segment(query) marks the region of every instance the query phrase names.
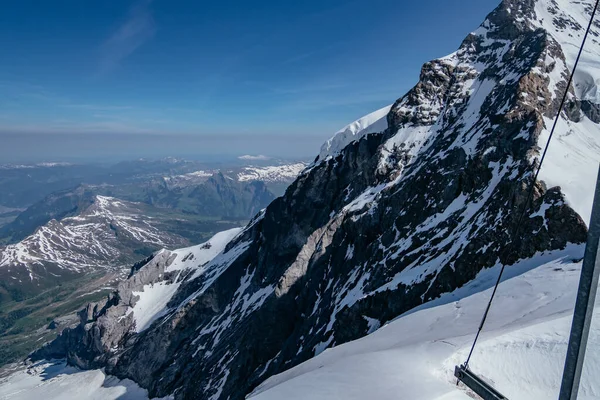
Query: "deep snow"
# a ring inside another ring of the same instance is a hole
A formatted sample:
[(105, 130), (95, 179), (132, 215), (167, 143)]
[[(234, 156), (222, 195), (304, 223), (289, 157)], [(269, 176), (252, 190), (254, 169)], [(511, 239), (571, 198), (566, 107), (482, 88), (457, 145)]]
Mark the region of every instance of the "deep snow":
[(331, 156), (334, 156), (350, 143), (357, 140), (370, 133), (374, 133), (383, 131), (388, 127), (387, 120), (387, 115), (393, 105), (388, 105), (357, 120), (346, 126), (334, 134), (321, 148), (318, 160), (322, 161)]
[(64, 362), (43, 362), (36, 364), (27, 369), (20, 370), (6, 378), (0, 379), (0, 400), (30, 400), (35, 399), (42, 400), (74, 400), (78, 399), (95, 400), (144, 400), (148, 398), (147, 391), (139, 387), (132, 380), (121, 380), (117, 378), (105, 375), (103, 371), (99, 370), (82, 371), (70, 366), (66, 366)]
[[(577, 211), (588, 224), (591, 213), (591, 206), (594, 191), (590, 189), (594, 186), (598, 171), (598, 164), (600, 160), (600, 126), (583, 116), (582, 121), (575, 123), (564, 118), (560, 118), (539, 177), (550, 186), (560, 186), (570, 206)], [(535, 9), (537, 20), (531, 22), (545, 29), (560, 45), (565, 56), (567, 66), (571, 72), (589, 20), (592, 1), (556, 0), (554, 1), (537, 1)], [(596, 24), (587, 40), (573, 80), (573, 84), (577, 98), (590, 101), (600, 104), (600, 42), (597, 38), (600, 30)], [(545, 128), (539, 139), (539, 146), (546, 146), (553, 119), (544, 118)], [(565, 79), (559, 75), (560, 67), (557, 72), (549, 75), (551, 88), (556, 86), (557, 82)], [(571, 22), (566, 29), (554, 23), (555, 19), (560, 17)], [(562, 95), (561, 91), (555, 91), (554, 97)], [(571, 29), (578, 25), (582, 29)]]
[[(479, 323), (498, 269), (494, 268), (481, 272), (477, 279), (466, 286), (406, 314), (366, 337), (325, 351), (318, 356), (292, 369), (268, 379), (250, 396), (253, 400), (298, 399), (358, 399), (465, 400), (470, 399), (464, 387), (457, 387), (453, 375), (454, 365), (464, 362)], [(506, 279), (500, 286), (483, 335), (471, 361), (471, 369), (490, 381), (505, 395), (512, 400), (557, 399), (581, 263), (573, 260), (580, 260), (584, 246), (570, 246), (566, 250), (537, 255), (534, 259), (522, 261), (508, 268)], [(600, 324), (597, 320), (600, 309), (597, 309), (588, 347), (581, 390), (579, 398), (585, 400), (600, 398), (600, 382), (597, 378), (600, 368)]]
[(175, 257), (172, 263), (165, 268), (165, 273), (179, 271), (173, 282), (163, 281), (144, 286), (142, 291), (132, 293), (140, 297), (130, 310), (133, 314), (136, 324), (136, 331), (140, 332), (149, 327), (154, 321), (167, 313), (168, 309), (167, 305), (187, 275), (192, 272), (197, 276), (202, 274), (207, 263), (224, 250), (225, 246), (243, 229), (234, 228), (216, 234), (209, 240), (202, 244), (169, 252), (167, 249), (161, 252), (168, 252)]

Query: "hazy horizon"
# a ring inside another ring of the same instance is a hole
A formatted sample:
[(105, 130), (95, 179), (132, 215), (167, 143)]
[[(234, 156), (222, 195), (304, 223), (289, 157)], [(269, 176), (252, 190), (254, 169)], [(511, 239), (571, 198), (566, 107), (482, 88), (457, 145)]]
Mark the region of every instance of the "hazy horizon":
[(362, 116), (394, 102), (417, 82), (422, 63), (454, 52), (469, 32), (473, 31), (500, 0), (424, 1), (417, 2), (336, 0), (292, 2), (261, 1), (249, 2), (233, 0), (222, 3), (150, 0), (90, 2), (24, 0), (7, 5), (0, 17), (0, 51), (7, 62), (0, 64), (0, 162), (55, 159), (133, 158), (143, 156), (182, 155), (212, 156), (258, 153), (284, 157), (315, 157), (321, 145), (339, 129)]
[[(314, 136), (281, 136), (259, 135), (251, 137), (242, 135), (219, 136), (167, 135), (142, 135), (136, 134), (116, 135), (89, 134), (80, 136), (71, 134), (3, 134), (0, 149), (0, 163), (78, 162), (111, 162), (126, 161), (141, 158), (158, 159), (168, 157), (174, 157), (211, 162), (232, 159), (245, 155), (263, 155), (272, 159), (312, 159), (316, 157), (321, 146), (331, 135), (322, 137)], [(27, 152), (13, 151), (20, 148), (27, 148)]]

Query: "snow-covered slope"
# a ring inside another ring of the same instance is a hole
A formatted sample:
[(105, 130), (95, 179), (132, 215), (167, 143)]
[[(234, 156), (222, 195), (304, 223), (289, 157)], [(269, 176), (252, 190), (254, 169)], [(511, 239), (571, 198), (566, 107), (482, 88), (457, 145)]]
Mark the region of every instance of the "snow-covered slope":
[(73, 400), (77, 399), (86, 400), (145, 400), (149, 398), (146, 391), (130, 380), (120, 380), (114, 377), (106, 376), (102, 370), (81, 371), (76, 368), (68, 366), (63, 362), (40, 362), (26, 369), (20, 370), (4, 378), (0, 378), (0, 400), (29, 400), (33, 399), (56, 400)]
[[(366, 337), (325, 351), (318, 356), (283, 373), (272, 377), (259, 386), (248, 398), (257, 400), (302, 399), (396, 400), (400, 392), (403, 398), (414, 400), (471, 400), (464, 386), (457, 387), (453, 374), (454, 366), (464, 361), (498, 271), (494, 268), (483, 272), (469, 284), (398, 318)], [(515, 265), (500, 286), (488, 323), (471, 362), (472, 369), (490, 381), (504, 394), (515, 400), (544, 400), (557, 397), (580, 269), (583, 246), (571, 246), (564, 250), (541, 254)], [(0, 382), (0, 398), (28, 399), (43, 391), (45, 400), (54, 400), (76, 393), (83, 398), (118, 398), (147, 399), (147, 391), (138, 388), (133, 382), (107, 378), (98, 370), (84, 372), (62, 365), (41, 364), (30, 369), (17, 372)], [(599, 298), (585, 363), (580, 400), (591, 400), (600, 397), (600, 384), (596, 377), (600, 364), (600, 302)]]
[(334, 156), (350, 143), (357, 140), (370, 133), (380, 132), (385, 130), (388, 126), (386, 117), (393, 105), (388, 105), (361, 118), (351, 123), (334, 134), (321, 148), (318, 158), (321, 161), (327, 159), (327, 157)]
[(241, 155), (243, 156), (239, 156), (238, 159), (248, 161), (267, 161), (271, 159), (270, 157), (263, 155)]
[[(133, 313), (136, 331), (140, 332), (147, 328), (152, 322), (169, 312), (167, 305), (183, 281), (191, 276), (198, 276), (202, 274), (207, 263), (224, 250), (225, 246), (240, 232), (242, 228), (235, 228), (217, 234), (208, 241), (202, 244), (172, 251), (163, 250), (156, 256), (166, 258), (169, 262), (162, 273), (155, 282), (144, 285), (137, 291), (131, 292), (138, 298), (133, 306), (129, 308), (128, 313)], [(174, 274), (173, 278), (161, 280), (170, 274)]]
[(163, 179), (165, 183), (169, 189), (185, 187), (199, 184), (203, 182), (219, 171), (213, 170), (199, 170), (192, 172), (188, 173), (179, 175), (168, 176), (164, 176)]
[[(594, 190), (589, 189), (595, 185), (600, 159), (600, 119), (585, 113), (577, 122), (567, 118), (561, 118), (548, 151), (547, 157), (540, 174), (540, 179), (552, 186), (560, 186), (571, 206), (589, 223)], [(565, 57), (566, 65), (560, 59), (556, 60), (558, 70), (548, 75), (550, 79), (549, 87), (553, 89), (553, 100), (562, 95), (561, 79), (572, 69), (591, 14), (591, 2), (583, 1), (554, 0), (537, 2), (535, 8), (536, 19), (532, 19), (532, 24), (546, 30), (559, 44)], [(600, 41), (599, 36), (600, 28), (596, 22), (588, 38), (574, 77), (573, 86), (575, 96), (571, 95), (572, 101), (576, 98), (587, 104), (600, 104)], [(544, 119), (545, 127), (541, 134), (539, 142), (542, 146), (547, 142), (552, 120), (548, 114)], [(590, 116), (596, 120), (590, 120)]]
[[(395, 400), (399, 398), (415, 400), (467, 400), (472, 398), (463, 386), (456, 386), (456, 380), (453, 376), (454, 366), (464, 362), (491, 291), (482, 289), (493, 285), (498, 268), (482, 272), (472, 283), (393, 321), (366, 337), (328, 350), (307, 362), (269, 379), (257, 388), (249, 398), (255, 400), (302, 399)], [(483, 336), (472, 358), (471, 369), (491, 382), (507, 397), (514, 400), (544, 400), (557, 398), (565, 355), (581, 263), (582, 246), (573, 246), (561, 251), (547, 253), (519, 263), (511, 268), (512, 277), (501, 284)], [(587, 352), (580, 397), (584, 400), (598, 399), (600, 395), (600, 381), (596, 378), (600, 364), (600, 298)], [(525, 271), (523, 275), (513, 277), (517, 273)]]
[(166, 247), (178, 247), (189, 242), (182, 237), (162, 230), (160, 220), (152, 217), (148, 212), (149, 206), (143, 204), (123, 201), (112, 197), (96, 196), (93, 204), (77, 216), (65, 218), (59, 221), (53, 220), (41, 227), (33, 234), (19, 242), (0, 249), (0, 271), (16, 280), (23, 279), (21, 271), (32, 281), (47, 275), (49, 271), (59, 275), (61, 270), (78, 273), (92, 269), (128, 266), (134, 259), (130, 255), (137, 247), (150, 246), (157, 248)]
[(243, 167), (241, 171), (237, 175), (237, 179), (240, 181), (262, 181), (267, 183), (278, 182), (288, 182), (292, 181), (305, 169), (307, 164), (301, 162), (299, 163), (277, 165), (261, 167), (259, 166), (253, 166)]
[(68, 166), (72, 166), (73, 164), (65, 162), (41, 162), (43, 163), (31, 164), (0, 164), (0, 169), (24, 169), (45, 168), (64, 167)]
[[(170, 189), (178, 189), (200, 184), (205, 182), (211, 177), (221, 173), (228, 178), (240, 182), (260, 181), (266, 183), (290, 183), (306, 168), (307, 164), (303, 162), (285, 163), (279, 162), (272, 165), (248, 165), (231, 169), (223, 170), (214, 169), (212, 170), (200, 170), (184, 174), (171, 176), (166, 176), (162, 178), (166, 185)], [(257, 158), (246, 158), (250, 156), (239, 157), (245, 161), (266, 161), (269, 159)]]

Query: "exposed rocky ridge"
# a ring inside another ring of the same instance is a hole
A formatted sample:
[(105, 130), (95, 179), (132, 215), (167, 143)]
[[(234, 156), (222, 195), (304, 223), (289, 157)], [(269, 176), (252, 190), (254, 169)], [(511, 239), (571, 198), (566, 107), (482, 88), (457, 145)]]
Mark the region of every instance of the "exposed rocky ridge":
[(298, 163), (268, 166), (252, 166), (242, 167), (240, 172), (237, 173), (236, 178), (240, 181), (261, 181), (269, 183), (278, 182), (284, 183), (287, 182), (291, 183), (303, 171), (307, 164), (303, 162), (297, 162)]
[[(202, 268), (216, 255), (221, 252), (229, 241), (240, 232), (240, 227), (218, 234), (203, 244), (173, 251), (163, 250), (147, 260), (140, 268), (137, 263), (132, 269), (132, 273), (127, 280), (120, 283), (116, 292), (100, 302), (89, 304), (79, 312), (80, 321), (79, 325), (69, 330), (65, 330), (62, 335), (49, 346), (43, 348), (35, 354), (33, 358), (59, 358), (67, 354), (81, 368), (91, 368), (116, 362), (120, 354), (119, 347), (124, 339), (132, 332), (142, 332), (148, 323), (161, 316), (161, 309), (140, 307), (144, 297), (151, 299), (142, 306), (153, 305), (152, 302), (162, 302), (167, 305), (179, 286), (191, 278), (200, 276), (205, 272)], [(167, 291), (160, 288), (169, 287)], [(137, 314), (144, 312), (144, 316)]]
[[(153, 216), (152, 207), (144, 204), (128, 202), (113, 198), (101, 196), (93, 196), (88, 199), (86, 194), (85, 201), (77, 202), (87, 206), (75, 216), (66, 217), (60, 220), (53, 219), (19, 242), (0, 248), (0, 272), (1, 286), (10, 292), (29, 293), (37, 293), (44, 289), (99, 269), (118, 269), (130, 265), (137, 260), (162, 248), (176, 248), (189, 245), (189, 240), (173, 231), (177, 228), (167, 216), (161, 218)], [(6, 300), (0, 295), (0, 302)]]
[[(419, 83), (393, 105), (387, 117), (388, 128), (384, 132), (364, 134), (332, 156), (317, 161), (220, 253), (202, 268), (202, 273), (188, 275), (163, 310), (164, 315), (142, 332), (137, 332), (127, 311), (126, 291), (109, 307), (103, 305), (95, 320), (63, 334), (57, 341), (38, 352), (33, 357), (66, 356), (70, 362), (85, 368), (104, 366), (109, 373), (133, 379), (157, 397), (174, 393), (176, 398), (240, 399), (266, 378), (291, 367), (330, 347), (365, 335), (396, 316), (472, 280), (482, 269), (531, 257), (538, 252), (564, 248), (569, 243), (583, 243), (586, 238), (585, 222), (569, 205), (559, 187), (548, 188), (543, 182), (532, 182), (532, 174), (547, 126), (545, 118), (554, 114), (569, 71), (562, 46), (549, 32), (560, 24), (575, 29), (566, 19), (538, 22), (539, 6), (554, 10), (555, 1), (504, 1), (453, 55), (424, 64)], [(586, 123), (575, 89), (562, 119), (569, 124)], [(526, 205), (528, 215), (515, 236), (518, 213)], [(535, 184), (533, 203), (525, 205), (527, 190)], [(508, 243), (516, 243), (513, 253), (507, 253)], [(577, 9), (588, 6), (575, 1), (572, 6)], [(130, 280), (144, 271), (145, 265)]]
[[(140, 298), (134, 292), (142, 292), (145, 285), (151, 285), (161, 282), (171, 283), (172, 276), (165, 275), (165, 268), (169, 266), (175, 258), (174, 254), (168, 251), (161, 251), (133, 276), (118, 285), (117, 295), (110, 295), (104, 300), (97, 303), (91, 303), (85, 308), (79, 312), (80, 322), (77, 327), (67, 330), (54, 341), (52, 346), (43, 348), (38, 354), (45, 358), (59, 358), (68, 353), (79, 367), (92, 368), (103, 363), (109, 363), (127, 333), (135, 329), (135, 323), (134, 314), (128, 310), (135, 305)], [(102, 359), (96, 359), (97, 355), (101, 355)]]
[(257, 212), (271, 202), (276, 197), (269, 189), (264, 181), (258, 181), (242, 182), (227, 175), (220, 171), (197, 171), (188, 175), (158, 178), (147, 182), (143, 189), (143, 193), (137, 200), (142, 201), (160, 207), (181, 210), (185, 212), (213, 217), (243, 219), (248, 220)]

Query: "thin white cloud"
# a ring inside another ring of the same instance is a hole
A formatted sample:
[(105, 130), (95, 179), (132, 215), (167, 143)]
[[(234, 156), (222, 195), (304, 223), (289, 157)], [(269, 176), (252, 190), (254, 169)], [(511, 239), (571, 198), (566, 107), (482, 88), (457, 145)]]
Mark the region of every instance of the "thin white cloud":
[(244, 155), (242, 156), (237, 157), (242, 160), (254, 160), (252, 161), (259, 160), (264, 160), (264, 161), (272, 159), (270, 157), (263, 155)]
[(101, 66), (101, 72), (108, 72), (118, 66), (121, 62), (154, 36), (156, 29), (155, 22), (151, 12), (150, 7), (152, 0), (141, 0), (135, 4), (131, 9), (128, 17), (115, 31), (102, 46), (101, 51), (102, 55)]

